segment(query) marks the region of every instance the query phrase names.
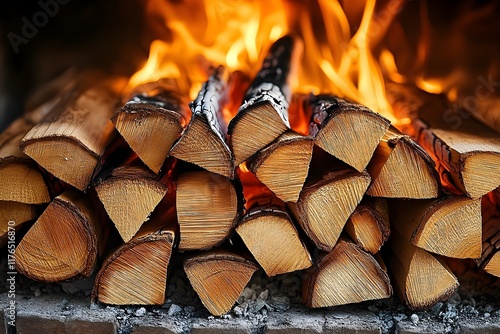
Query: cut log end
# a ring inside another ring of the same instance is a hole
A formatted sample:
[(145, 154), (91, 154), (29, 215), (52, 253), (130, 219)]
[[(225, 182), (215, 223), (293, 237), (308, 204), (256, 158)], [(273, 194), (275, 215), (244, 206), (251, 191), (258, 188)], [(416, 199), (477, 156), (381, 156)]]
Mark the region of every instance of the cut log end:
[(232, 120), (229, 128), (230, 140), (230, 146), (233, 151), (235, 159), (235, 165), (237, 166), (245, 161), (251, 156), (264, 147), (268, 145), (288, 129), (288, 126), (278, 114), (270, 102), (265, 102), (253, 105), (251, 108), (239, 111), (238, 115)]
[(155, 173), (159, 172), (172, 146), (182, 132), (182, 127), (183, 117), (177, 112), (164, 109), (159, 110), (144, 103), (133, 103), (131, 107), (126, 105), (122, 109), (117, 111), (111, 119), (115, 127), (132, 149), (147, 166)]
[(124, 167), (113, 170), (113, 176), (99, 183), (95, 188), (99, 198), (112, 221), (125, 242), (130, 241), (160, 202), (167, 192), (167, 187), (155, 179), (151, 172), (142, 168)]
[(234, 174), (234, 168), (232, 154), (228, 147), (218, 134), (212, 131), (206, 120), (199, 116), (194, 116), (186, 129), (181, 138), (172, 148), (170, 155), (180, 159), (197, 165), (211, 172), (216, 173), (229, 178), (233, 178)]
[(486, 272), (494, 276), (499, 277), (500, 277), (500, 252), (497, 252), (489, 259), (483, 268)]
[(350, 217), (345, 226), (345, 230), (350, 237), (354, 241), (364, 250), (372, 254), (377, 253), (388, 238), (390, 233), (389, 218), (387, 203), (385, 199), (379, 198), (373, 201), (363, 202), (359, 205)]
[(0, 160), (0, 182), (3, 186), (0, 189), (0, 200), (18, 202), (30, 204), (41, 204), (50, 202), (50, 195), (46, 184), (41, 173), (33, 163), (17, 162), (16, 161), (3, 163)]
[(16, 265), (19, 272), (32, 279), (45, 282), (55, 282), (89, 276), (92, 272), (96, 262), (98, 250), (98, 244), (96, 228), (97, 221), (87, 200), (74, 190), (69, 190), (62, 195), (54, 199), (21, 241), (16, 250)]
[(373, 256), (363, 251), (356, 245), (350, 241), (340, 240), (333, 250), (320, 261), (312, 274), (303, 286), (303, 294), (305, 304), (310, 307), (327, 307), (380, 299), (387, 298), (392, 295), (392, 289), (387, 274)]
[(310, 138), (301, 136), (291, 131), (287, 131), (279, 137), (270, 145), (257, 153), (248, 164), (249, 170), (253, 172), (261, 182), (265, 184), (279, 198), (285, 202), (297, 202), (304, 183), (308, 174), (313, 148), (313, 142)]
[[(467, 156), (464, 160), (464, 165), (462, 175), (464, 190), (469, 197), (475, 198), (479, 198), (485, 194), (497, 188), (500, 183), (500, 153), (488, 152), (483, 152), (481, 153), (473, 153)], [(500, 151), (500, 139), (498, 142), (498, 148)]]
[(399, 198), (414, 198), (421, 199), (438, 197), (440, 189), (433, 163), (429, 156), (421, 149), (409, 137), (397, 135), (391, 138), (392, 135), (386, 135), (375, 151), (374, 156), (367, 169), (374, 180), (367, 192), (368, 195), (376, 197)]
[(315, 142), (319, 147), (361, 172), (366, 168), (375, 150), (381, 139), (389, 127), (389, 122), (385, 119), (375, 114), (364, 111), (344, 110), (340, 111), (323, 126), (316, 137)]
[(188, 278), (193, 288), (197, 293), (203, 304), (209, 311), (213, 315), (218, 316), (222, 315), (229, 311), (236, 301), (258, 267), (251, 261), (237, 254), (217, 250), (211, 252), (192, 257), (185, 261), (184, 268)]
[(21, 148), (25, 154), (29, 156), (45, 169), (58, 178), (80, 190), (84, 191), (88, 187), (95, 169), (98, 163), (98, 159), (96, 155), (88, 150), (77, 141), (71, 138), (63, 137), (51, 137), (43, 139), (25, 141), (21, 144)]
[(8, 201), (0, 201), (0, 249), (7, 243), (8, 239), (8, 233), (11, 228), (15, 228), (16, 229), (23, 224), (37, 217), (36, 212), (36, 208), (34, 205), (23, 203)]
[(328, 251), (332, 250), (336, 243), (349, 217), (358, 205), (370, 183), (370, 176), (365, 172), (360, 173), (353, 170), (343, 170), (326, 174), (323, 179), (311, 185), (305, 186), (297, 203), (287, 203), (301, 226), (317, 247), (323, 250)]
[[(449, 257), (458, 258), (480, 258), (482, 249), (481, 220), (481, 203), (479, 199), (475, 200), (462, 197), (452, 197), (441, 202), (434, 207), (414, 234), (412, 239), (412, 243), (417, 246), (431, 252)], [(409, 214), (408, 210), (405, 214)]]
[(242, 208), (241, 196), (229, 179), (219, 175), (205, 171), (200, 171), (196, 172), (190, 172), (181, 174), (177, 181), (177, 193), (176, 200), (178, 221), (180, 228), (180, 235), (179, 250), (183, 251), (187, 250), (208, 249), (219, 244), (231, 234), (237, 221), (240, 216)]
[(273, 276), (294, 271), (308, 268), (312, 265), (311, 258), (309, 253), (300, 239), (299, 235), (290, 218), (286, 212), (279, 210), (260, 210), (246, 215), (236, 229), (237, 232), (243, 240), (245, 244), (257, 261), (265, 271), (268, 276)]
[(165, 301), (165, 297), (167, 274), (167, 270), (172, 251), (174, 239), (174, 233), (168, 229), (136, 237), (130, 242), (123, 245), (106, 260), (96, 278), (92, 295), (94, 300), (96, 299), (105, 304), (120, 305), (162, 305)]

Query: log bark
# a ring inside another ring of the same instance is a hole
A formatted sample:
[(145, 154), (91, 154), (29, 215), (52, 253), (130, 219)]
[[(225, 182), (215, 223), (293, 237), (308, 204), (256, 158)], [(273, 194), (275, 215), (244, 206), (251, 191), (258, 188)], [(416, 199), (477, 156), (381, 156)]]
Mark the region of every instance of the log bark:
[(251, 278), (253, 274), (258, 268), (253, 262), (238, 254), (220, 249), (213, 250), (189, 257), (184, 263), (184, 269), (191, 284), (203, 303), (210, 313), (216, 316), (221, 316), (230, 310)]
[(197, 165), (211, 172), (230, 178), (234, 178), (234, 168), (233, 155), (226, 142), (227, 130), (227, 125), (223, 117), (223, 108), (227, 101), (228, 88), (227, 86), (228, 74), (223, 66), (217, 68), (207, 82), (204, 83), (196, 99), (190, 103), (190, 107), (192, 114), (190, 122), (184, 131), (181, 137), (173, 146), (170, 153), (173, 156), (180, 159)]
[(455, 292), (459, 285), (458, 281), (449, 268), (440, 260), (430, 253), (411, 244), (408, 240), (406, 236), (402, 236), (397, 230), (393, 230), (392, 235), (388, 243), (389, 245), (387, 256), (387, 261), (393, 279), (392, 281), (396, 291), (401, 301), (405, 303), (407, 307), (413, 310), (419, 310), (428, 309), (438, 302), (447, 300)]
[(16, 249), (16, 267), (20, 273), (32, 279), (44, 282), (56, 282), (77, 279), (90, 276), (95, 268), (102, 241), (101, 238), (105, 232), (97, 209), (90, 197), (71, 188), (54, 199), (23, 238)]
[(438, 197), (440, 190), (440, 186), (434, 163), (427, 153), (409, 137), (400, 133), (397, 129), (391, 127), (383, 137), (376, 149), (372, 159), (367, 167), (367, 169), (373, 180), (367, 194), (374, 197), (399, 198), (412, 198), (421, 199)]
[(233, 233), (235, 227), (243, 212), (243, 199), (241, 188), (237, 181), (233, 182), (227, 178), (217, 174), (206, 171), (194, 171), (180, 174), (176, 182), (176, 197), (177, 217), (180, 229), (179, 251), (208, 249), (220, 244)]
[(143, 225), (137, 234), (128, 242), (123, 244), (108, 255), (96, 277), (92, 293), (91, 300), (114, 305), (162, 305), (165, 301), (167, 271), (175, 241), (175, 233), (170, 226), (175, 218), (175, 211), (173, 207), (156, 215), (147, 223)]
[(98, 176), (99, 182), (95, 185), (95, 189), (100, 200), (104, 206), (109, 217), (114, 224), (123, 240), (128, 243), (139, 230), (143, 224), (167, 193), (169, 191), (173, 192), (173, 187), (169, 185), (168, 178), (158, 176), (144, 166), (125, 165), (113, 169), (110, 173), (106, 172)]
[(313, 268), (306, 272), (307, 277), (303, 283), (303, 300), (306, 305), (313, 308), (326, 307), (356, 303), (369, 300), (374, 300), (387, 298), (392, 295), (392, 288), (386, 271), (371, 254), (365, 252), (358, 246), (347, 238), (341, 238), (335, 246), (329, 253), (320, 255), (320, 258)]
[(481, 256), (481, 204), (479, 199), (471, 199), (464, 196), (450, 196), (444, 198), (428, 200), (394, 200), (390, 202), (391, 212), (391, 225), (396, 229), (410, 242), (414, 245), (433, 253), (454, 258), (477, 258)]
[(257, 74), (246, 94), (243, 103), (239, 109), (237, 115), (231, 120), (228, 130), (230, 137), (229, 144), (234, 154), (235, 160), (235, 165), (239, 165), (261, 149), (269, 144), (290, 127), (288, 116), (288, 108), (291, 96), (287, 83), (294, 56), (294, 48), (297, 44), (291, 36), (285, 36), (274, 43), (271, 47), (261, 69)]
[(325, 173), (319, 180), (311, 180), (306, 183), (301, 193), (297, 203), (287, 203), (290, 209), (302, 228), (319, 249), (327, 251), (331, 251), (335, 245), (349, 217), (354, 211), (362, 199), (371, 181), (370, 176), (365, 172), (360, 173), (352, 169), (344, 169)]
[(474, 198), (478, 198), (498, 187), (500, 183), (500, 135), (475, 119), (469, 114), (462, 110), (455, 110), (446, 102), (445, 97), (431, 94), (412, 88), (400, 86), (391, 86), (388, 95), (398, 114), (407, 118), (408, 124), (402, 129), (413, 136), (418, 143), (430, 153), (433, 158), (448, 171), (448, 177), (444, 176), (445, 184), (449, 182), (467, 196)]
[(383, 198), (375, 198), (365, 197), (349, 218), (345, 226), (345, 230), (354, 242), (364, 250), (372, 254), (376, 254), (389, 237), (390, 232), (389, 217), (389, 210), (387, 200)]
[(281, 199), (286, 202), (296, 202), (308, 174), (310, 162), (312, 157), (313, 149), (313, 142), (311, 138), (306, 136), (302, 136), (292, 131), (287, 131), (281, 135), (273, 142), (270, 145), (256, 153), (248, 162), (248, 169), (263, 183)]
[(136, 89), (135, 94), (127, 103), (112, 116), (111, 120), (118, 131), (143, 162), (155, 173), (159, 172), (174, 143), (179, 137), (182, 131), (184, 125), (189, 119), (189, 114), (184, 105), (183, 99), (166, 79), (155, 83), (147, 84)]
[(248, 172), (241, 172), (240, 177), (242, 181), (246, 202), (247, 213), (241, 219), (237, 226), (236, 231), (259, 264), (265, 271), (268, 276), (273, 276), (307, 268), (312, 265), (311, 257), (286, 209), (285, 203), (279, 199), (263, 184), (252, 174)]
[(316, 96), (311, 95), (308, 102), (308, 106), (311, 110), (310, 133), (315, 139), (315, 144), (327, 152), (361, 172), (365, 169), (373, 155), (374, 151), (389, 127), (390, 121), (380, 115), (361, 105), (349, 102), (333, 96), (323, 95)]
[(109, 120), (115, 109), (118, 99), (118, 93), (123, 87), (126, 81), (122, 78), (104, 78), (98, 74), (90, 74), (83, 79), (79, 83), (47, 116), (42, 122), (34, 126), (21, 141), (20, 149), (49, 172), (69, 184), (83, 191), (88, 187), (96, 167), (106, 147), (110, 143), (114, 136), (113, 126)]

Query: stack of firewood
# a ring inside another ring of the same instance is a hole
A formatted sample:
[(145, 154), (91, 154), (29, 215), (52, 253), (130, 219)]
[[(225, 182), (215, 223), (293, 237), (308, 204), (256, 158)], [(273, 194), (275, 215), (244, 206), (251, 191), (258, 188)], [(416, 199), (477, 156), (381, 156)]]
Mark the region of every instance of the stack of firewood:
[[(56, 282), (89, 277), (96, 271), (92, 300), (108, 304), (163, 304), (170, 258), (182, 257), (187, 277), (205, 306), (214, 315), (222, 315), (231, 308), (255, 271), (261, 268), (270, 276), (302, 270), (304, 303), (310, 307), (324, 307), (391, 297), (394, 287), (401, 300), (412, 309), (424, 309), (449, 297), (460, 284), (445, 262), (447, 258), (474, 259), (481, 268), (500, 277), (500, 136), (471, 118), (464, 118), (461, 127), (453, 130), (441, 117), (447, 106), (440, 96), (430, 96), (409, 87), (392, 86), (388, 93), (398, 117), (406, 120), (400, 131), (385, 118), (363, 106), (329, 95), (291, 95), (288, 85), (295, 43), (288, 35), (274, 42), (259, 72), (246, 89), (243, 102), (228, 125), (225, 107), (234, 102), (236, 80), (222, 67), (217, 67), (194, 100), (189, 105), (172, 80), (167, 79), (135, 87), (124, 104), (119, 102), (127, 80), (95, 73), (67, 73), (50, 84), (30, 100), (28, 111), (0, 135), (0, 231), (4, 243), (9, 220), (22, 232), (24, 222), (34, 221), (16, 248), (17, 271), (37, 281)], [(308, 130), (296, 125), (305, 117), (310, 124)]]

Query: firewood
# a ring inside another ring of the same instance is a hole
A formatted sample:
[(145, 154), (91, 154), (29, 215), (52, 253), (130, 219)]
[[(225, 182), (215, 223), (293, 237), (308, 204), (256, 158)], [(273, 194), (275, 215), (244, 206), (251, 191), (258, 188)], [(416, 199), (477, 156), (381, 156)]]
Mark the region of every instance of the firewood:
[(238, 254), (219, 249), (215, 249), (188, 258), (184, 264), (184, 269), (193, 288), (200, 298), (203, 304), (211, 314), (218, 316), (222, 315), (229, 311), (236, 301), (258, 267), (253, 262)]
[(168, 80), (164, 80), (156, 83), (147, 84), (136, 89), (138, 94), (133, 97), (120, 109), (112, 116), (111, 120), (116, 128), (133, 150), (146, 165), (155, 173), (159, 172), (172, 146), (181, 134), (185, 121), (186, 109), (185, 111), (183, 100), (172, 86)]
[(237, 227), (236, 231), (259, 264), (265, 271), (268, 276), (273, 276), (307, 268), (312, 265), (311, 257), (286, 209), (285, 203), (276, 196), (250, 172), (242, 172), (240, 167), (239, 176), (243, 184), (247, 213), (241, 219)]
[(36, 210), (36, 206), (31, 204), (22, 203), (10, 201), (0, 201), (0, 250), (7, 243), (8, 231), (13, 228), (17, 229), (23, 224), (36, 218), (37, 217)]
[(322, 254), (320, 259), (311, 271), (306, 271), (307, 277), (303, 284), (303, 296), (304, 302), (307, 306), (316, 308), (334, 306), (386, 298), (392, 296), (392, 288), (387, 273), (372, 255), (364, 251), (358, 246), (346, 238), (340, 238), (333, 250), (326, 254)]
[(406, 117), (412, 122), (404, 128), (416, 138), (417, 142), (430, 153), (433, 158), (441, 163), (449, 173), (455, 187), (459, 189), (469, 197), (478, 198), (500, 186), (500, 135), (478, 121), (462, 110), (454, 111), (443, 96), (430, 94), (406, 87), (398, 86), (392, 86), (390, 97), (398, 112), (402, 117)]
[(454, 258), (477, 258), (481, 256), (481, 204), (479, 199), (473, 199), (463, 196), (451, 196), (438, 199), (422, 200), (394, 200), (390, 202), (391, 212), (391, 226), (399, 231), (406, 241), (410, 242), (414, 245), (433, 253)]
[(285, 36), (275, 42), (271, 47), (261, 69), (257, 74), (245, 95), (244, 101), (237, 114), (231, 121), (228, 128), (230, 139), (229, 144), (234, 154), (236, 166), (242, 163), (255, 153), (272, 142), (280, 135), (290, 128), (288, 116), (288, 108), (291, 96), (287, 83), (295, 47), (298, 43), (290, 36)]
[(498, 188), (482, 198), (482, 216), (483, 220), (482, 233), (482, 252), (481, 257), (476, 260), (477, 265), (488, 273), (497, 277), (500, 277), (500, 188)]
[(349, 102), (333, 96), (319, 95), (321, 96), (311, 96), (309, 103), (312, 113), (310, 129), (311, 133), (315, 138), (315, 144), (342, 161), (353, 167), (360, 172), (364, 170), (368, 164), (377, 146), (388, 129), (391, 122), (380, 115), (361, 105)]
[(388, 238), (390, 233), (389, 214), (387, 200), (383, 198), (372, 198), (366, 197), (363, 200), (349, 218), (345, 226), (345, 231), (357, 245), (361, 247), (363, 250), (373, 254), (377, 253)]
[(175, 211), (172, 207), (155, 215), (150, 221), (143, 225), (137, 234), (128, 242), (121, 245), (107, 257), (96, 277), (91, 297), (93, 301), (97, 300), (105, 304), (120, 305), (162, 305), (165, 301), (165, 296), (167, 276), (167, 271), (171, 256), (175, 239), (175, 233), (170, 227), (175, 216)]
[(267, 147), (261, 150), (248, 161), (248, 169), (253, 172), (262, 183), (263, 183), (281, 199), (286, 202), (296, 202), (308, 174), (313, 148), (313, 142), (310, 137), (302, 136), (292, 131), (287, 131), (281, 135)]
[(227, 178), (217, 174), (206, 171), (183, 172), (177, 179), (176, 196), (177, 215), (180, 231), (179, 251), (208, 249), (221, 243), (232, 233), (237, 222), (241, 216), (243, 209), (241, 189), (236, 182), (232, 182)]
[(376, 197), (399, 198), (434, 198), (438, 197), (440, 191), (437, 174), (434, 163), (427, 153), (409, 137), (400, 133), (400, 132), (392, 126), (383, 137), (376, 149), (374, 155), (367, 168), (367, 169), (373, 180), (367, 192), (368, 195)]
[(121, 78), (104, 79), (98, 75), (89, 75), (65, 98), (52, 110), (42, 122), (34, 126), (21, 141), (20, 147), (23, 152), (32, 158), (46, 170), (60, 179), (81, 190), (85, 190), (90, 182), (96, 166), (106, 147), (114, 135), (113, 127), (109, 119), (113, 113), (118, 99), (118, 93), (126, 82)]
[(67, 71), (62, 75), (44, 85), (29, 97), (25, 114), (18, 118), (6, 129), (0, 135), (0, 185), (0, 200), (18, 202), (32, 204), (41, 204), (50, 202), (51, 198), (50, 193), (43, 176), (35, 162), (21, 151), (19, 147), (24, 136), (52, 110), (61, 99), (63, 94), (74, 87), (75, 80), (73, 71)]
[(389, 243), (389, 249), (387, 262), (392, 276), (392, 282), (399, 297), (411, 310), (417, 310), (429, 308), (438, 302), (447, 300), (455, 291), (459, 285), (458, 281), (447, 265), (430, 253), (413, 245), (403, 236), (397, 230), (393, 230)]
[(233, 178), (234, 172), (234, 166), (232, 153), (225, 141), (227, 130), (227, 125), (222, 115), (222, 109), (227, 99), (227, 72), (223, 66), (216, 68), (214, 73), (203, 86), (196, 99), (190, 103), (190, 106), (192, 114), (190, 122), (184, 131), (181, 137), (174, 145), (171, 150), (170, 155), (180, 159), (197, 165), (209, 171), (225, 176), (229, 178)]
[(319, 249), (327, 251), (331, 251), (335, 245), (349, 217), (362, 199), (364, 194), (370, 183), (370, 177), (367, 172), (358, 172), (353, 169), (344, 169), (331, 172), (325, 173), (320, 180), (313, 180), (307, 181), (301, 193), (297, 203), (287, 203), (292, 212), (302, 228)]
[(98, 257), (100, 238), (103, 229), (96, 209), (88, 195), (83, 194), (76, 190), (72, 189), (66, 191), (52, 201), (20, 242), (16, 250), (16, 265), (19, 272), (32, 279), (44, 282), (55, 282), (91, 276)]
[(129, 242), (169, 190), (165, 180), (162, 180), (145, 166), (121, 166), (114, 169), (107, 175), (98, 176), (99, 180), (95, 186), (95, 190), (109, 217), (114, 224), (123, 240)]
[(18, 147), (22, 139), (26, 134), (34, 126), (23, 117), (14, 121), (0, 136), (0, 200), (7, 201), (12, 201), (33, 204), (40, 204), (50, 202), (50, 194), (41, 172), (34, 161), (26, 155), (21, 152)]

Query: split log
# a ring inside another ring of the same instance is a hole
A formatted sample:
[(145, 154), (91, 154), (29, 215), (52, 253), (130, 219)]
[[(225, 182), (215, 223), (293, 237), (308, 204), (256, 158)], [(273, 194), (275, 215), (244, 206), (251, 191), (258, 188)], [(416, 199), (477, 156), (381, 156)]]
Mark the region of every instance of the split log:
[(119, 92), (126, 82), (121, 78), (111, 78), (104, 79), (99, 75), (91, 74), (81, 81), (77, 87), (52, 110), (42, 122), (34, 126), (21, 141), (20, 149), (49, 172), (58, 178), (81, 190), (85, 190), (90, 182), (96, 167), (106, 147), (114, 137), (113, 127), (109, 119), (115, 110)]
[(360, 172), (364, 170), (372, 157), (374, 152), (390, 125), (390, 121), (380, 115), (361, 105), (349, 102), (333, 96), (327, 96), (323, 95), (315, 96), (311, 95), (308, 106), (312, 109), (311, 114), (310, 134), (315, 137), (315, 144), (327, 152), (344, 162), (353, 167)]
[(311, 257), (289, 215), (286, 210), (285, 203), (277, 198), (268, 188), (257, 180), (253, 174), (243, 171), (240, 175), (243, 184), (245, 197), (247, 201), (247, 213), (238, 224), (236, 231), (259, 264), (264, 270), (268, 276), (273, 276), (307, 268), (312, 265)]
[(370, 183), (371, 179), (367, 172), (358, 172), (353, 169), (345, 169), (336, 171), (325, 173), (320, 180), (313, 180), (307, 181), (301, 193), (297, 203), (288, 202), (288, 206), (303, 229), (316, 246), (322, 250), (331, 251), (335, 245), (349, 217), (354, 211), (362, 199)]
[(237, 114), (231, 121), (228, 128), (230, 139), (229, 144), (234, 154), (236, 167), (258, 151), (269, 144), (290, 127), (288, 116), (288, 108), (291, 97), (287, 82), (292, 64), (294, 48), (298, 43), (290, 36), (285, 36), (276, 41), (271, 47), (261, 69), (257, 74), (245, 96), (244, 101)]
[(186, 120), (187, 111), (185, 110), (183, 101), (171, 84), (170, 80), (162, 80), (158, 82), (147, 84), (137, 88), (137, 94), (112, 116), (111, 120), (118, 131), (143, 162), (155, 173), (159, 172), (173, 144), (179, 138)]
[(404, 128), (408, 133), (415, 137), (418, 143), (430, 153), (432, 157), (442, 165), (448, 171), (454, 186), (470, 197), (478, 198), (500, 186), (500, 135), (475, 119), (463, 110), (453, 110), (446, 100), (444, 96), (431, 94), (412, 88), (400, 86), (390, 86), (389, 97), (396, 110), (402, 117), (406, 117), (411, 123)]
[(363, 250), (373, 254), (377, 253), (388, 238), (390, 233), (389, 216), (389, 212), (387, 200), (383, 198), (375, 198), (365, 197), (349, 218), (345, 226), (345, 231), (357, 245), (361, 247)]
[(32, 279), (44, 282), (56, 282), (81, 278), (90, 276), (94, 270), (98, 256), (101, 238), (103, 231), (96, 207), (91, 201), (89, 195), (85, 195), (76, 190), (70, 189), (54, 199), (26, 234), (19, 244), (16, 250), (16, 262), (17, 270), (22, 274)]
[(0, 185), (0, 200), (7, 201), (12, 201), (31, 204), (40, 204), (50, 202), (50, 194), (41, 172), (38, 168), (33, 160), (19, 150), (19, 145), (22, 139), (31, 129), (34, 126), (23, 117), (14, 121), (0, 136)]
[(482, 215), (483, 219), (482, 234), (482, 253), (480, 258), (476, 260), (477, 265), (488, 273), (497, 277), (500, 277), (500, 188), (497, 188), (496, 190), (484, 196), (482, 200)]
[(123, 244), (110, 254), (104, 262), (96, 277), (91, 297), (92, 301), (99, 301), (106, 304), (119, 305), (162, 305), (165, 301), (165, 296), (167, 276), (167, 271), (171, 256), (175, 239), (175, 233), (170, 227), (175, 217), (175, 211), (172, 207), (150, 218), (151, 220), (142, 226), (138, 233), (128, 242)]
[(203, 86), (196, 99), (190, 103), (190, 106), (192, 114), (190, 122), (184, 131), (180, 139), (175, 143), (170, 152), (170, 155), (180, 159), (197, 165), (211, 172), (216, 173), (229, 178), (233, 178), (234, 174), (234, 166), (232, 153), (229, 147), (226, 143), (227, 125), (223, 117), (223, 107), (227, 100), (227, 80), (228, 74), (224, 67), (221, 66), (216, 69), (214, 73)]
[(341, 238), (335, 246), (332, 251), (326, 254), (322, 254), (320, 259), (312, 270), (306, 271), (307, 277), (303, 284), (303, 296), (304, 302), (307, 306), (316, 308), (342, 305), (370, 300), (375, 300), (387, 298), (392, 295), (392, 288), (387, 273), (372, 255), (364, 251), (358, 246), (346, 238)]
[(282, 200), (286, 202), (296, 202), (308, 174), (310, 161), (311, 161), (313, 149), (313, 142), (310, 137), (302, 136), (292, 131), (287, 131), (281, 135), (273, 142), (270, 145), (256, 153), (248, 162), (248, 168), (253, 174)]
[(241, 189), (237, 181), (233, 182), (223, 176), (206, 171), (196, 171), (182, 173), (177, 179), (176, 194), (177, 217), (180, 229), (179, 251), (208, 249), (222, 243), (227, 237), (231, 235), (237, 222), (240, 218), (243, 211), (243, 205)]
[(50, 202), (51, 198), (50, 193), (42, 174), (35, 162), (29, 157), (22, 152), (19, 148), (21, 141), (33, 127), (33, 126), (42, 121), (61, 99), (64, 94), (74, 86), (74, 79), (75, 73), (69, 71), (41, 87), (30, 97), (27, 103), (27, 112), (22, 116), (18, 118), (5, 130), (0, 135), (0, 185), (0, 200), (7, 201), (12, 201), (31, 204), (41, 204)]
[(37, 216), (36, 210), (36, 206), (31, 204), (22, 203), (9, 201), (0, 201), (0, 249), (4, 247), (7, 243), (8, 232), (13, 228), (17, 230), (21, 225), (36, 218)]
[(253, 262), (238, 254), (218, 249), (189, 257), (184, 264), (184, 269), (193, 288), (200, 298), (203, 304), (211, 314), (218, 316), (222, 315), (229, 311), (236, 301), (258, 267)]
[(435, 164), (425, 151), (419, 146), (409, 137), (400, 133), (400, 132), (392, 126), (386, 133), (377, 147), (367, 169), (373, 180), (367, 192), (368, 195), (375, 197), (400, 198), (414, 198), (418, 199), (427, 198), (434, 198), (438, 197), (440, 190), (437, 173), (435, 169)]
[(138, 231), (169, 190), (167, 184), (167, 180), (159, 177), (144, 166), (121, 166), (114, 169), (109, 173), (105, 172), (98, 177), (99, 180), (95, 186), (95, 190), (109, 217), (114, 224), (123, 240), (128, 243)]
[(391, 214), (391, 226), (399, 231), (406, 241), (410, 242), (414, 245), (433, 253), (454, 258), (477, 258), (481, 256), (481, 203), (479, 199), (473, 199), (463, 196), (451, 196), (438, 199), (426, 200), (395, 200), (390, 202)]
[(408, 307), (413, 310), (417, 310), (426, 309), (441, 301), (445, 301), (455, 292), (459, 285), (458, 280), (447, 266), (432, 254), (411, 244), (406, 238), (397, 232), (397, 230), (393, 230), (389, 243), (389, 249), (387, 262), (393, 279), (392, 281), (400, 299)]

